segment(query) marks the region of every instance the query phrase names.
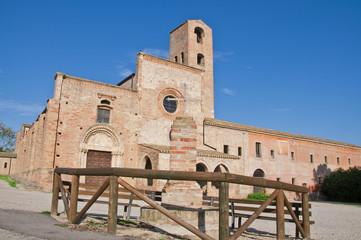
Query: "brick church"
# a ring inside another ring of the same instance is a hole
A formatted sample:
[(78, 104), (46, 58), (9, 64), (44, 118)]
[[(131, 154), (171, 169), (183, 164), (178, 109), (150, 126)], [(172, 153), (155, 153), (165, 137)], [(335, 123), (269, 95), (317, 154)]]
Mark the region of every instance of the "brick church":
[[(171, 126), (176, 117), (185, 115), (193, 117), (197, 127), (197, 144), (196, 171), (225, 172), (258, 177), (300, 185), (306, 185), (312, 189), (318, 188), (326, 174), (339, 167), (346, 169), (355, 166), (361, 166), (361, 147), (341, 142), (255, 127), (214, 119), (213, 64), (212, 29), (200, 20), (188, 20), (170, 32), (169, 60), (139, 52), (137, 56), (136, 72), (117, 84), (113, 85), (68, 75), (57, 72), (55, 78), (54, 97), (48, 100), (46, 108), (33, 124), (24, 124), (16, 139), (16, 147), (17, 159), (13, 161), (11, 173), (18, 179), (31, 183), (45, 190), (51, 190), (54, 167), (88, 168), (93, 167), (112, 167), (169, 170)], [(164, 182), (138, 179), (132, 182), (139, 188), (163, 189)], [(257, 190), (249, 187), (231, 186), (231, 196), (244, 196), (248, 193)], [(216, 184), (199, 182), (205, 194), (213, 195), (218, 192)], [(80, 180), (85, 183), (98, 184), (101, 178), (87, 177)]]

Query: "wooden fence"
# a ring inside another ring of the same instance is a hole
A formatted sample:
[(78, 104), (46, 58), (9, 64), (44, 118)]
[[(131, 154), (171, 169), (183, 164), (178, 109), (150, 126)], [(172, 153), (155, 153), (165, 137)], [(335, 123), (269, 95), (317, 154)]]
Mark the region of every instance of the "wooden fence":
[[(77, 223), (91, 206), (109, 185), (108, 232), (112, 234), (116, 234), (117, 220), (118, 194), (118, 183), (126, 189), (177, 223), (203, 239), (213, 239), (208, 235), (174, 215), (141, 192), (138, 191), (119, 177), (125, 177), (155, 179), (193, 181), (204, 181), (219, 182), (219, 240), (232, 239), (237, 239), (260, 214), (274, 201), (276, 201), (276, 215), (277, 239), (285, 239), (285, 205), (298, 229), (304, 238), (310, 238), (310, 223), (309, 216), (308, 189), (300, 186), (269, 180), (228, 173), (210, 172), (195, 172), (175, 171), (151, 170), (124, 168), (56, 168), (54, 172), (53, 191), (51, 211), (52, 216), (56, 215), (58, 210), (58, 197), (60, 191), (69, 222), (73, 223)], [(230, 236), (229, 229), (229, 183), (255, 186), (275, 189), (268, 199), (244, 222), (234, 234)], [(110, 176), (109, 180), (105, 181), (104, 183), (81, 211), (77, 214), (79, 183), (79, 176)], [(302, 224), (298, 219), (284, 193), (284, 191), (298, 192), (302, 194)], [(61, 174), (72, 175), (72, 187), (70, 205), (66, 197), (64, 188), (61, 178)]]

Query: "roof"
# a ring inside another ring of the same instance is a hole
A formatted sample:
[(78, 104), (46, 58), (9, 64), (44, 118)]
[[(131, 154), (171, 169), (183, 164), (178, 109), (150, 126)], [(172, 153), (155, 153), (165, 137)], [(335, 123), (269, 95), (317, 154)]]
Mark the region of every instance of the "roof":
[(344, 147), (361, 149), (361, 146), (359, 146), (347, 143), (331, 140), (314, 137), (303, 135), (290, 133), (262, 128), (256, 127), (240, 124), (224, 121), (211, 118), (205, 118), (204, 121), (205, 124), (210, 126), (214, 126), (231, 129), (250, 132), (274, 136), (288, 138), (297, 140), (301, 140), (318, 143), (322, 144), (326, 144), (340, 146)]
[(17, 154), (9, 152), (0, 152), (0, 157), (5, 158), (16, 158), (17, 156)]
[[(197, 149), (197, 156), (204, 157), (224, 158), (231, 159), (239, 159), (239, 157), (237, 156), (232, 155), (223, 153), (221, 152), (210, 150)], [(138, 144), (141, 146), (146, 147), (152, 149), (161, 153), (170, 153), (170, 146), (159, 145), (149, 144)]]

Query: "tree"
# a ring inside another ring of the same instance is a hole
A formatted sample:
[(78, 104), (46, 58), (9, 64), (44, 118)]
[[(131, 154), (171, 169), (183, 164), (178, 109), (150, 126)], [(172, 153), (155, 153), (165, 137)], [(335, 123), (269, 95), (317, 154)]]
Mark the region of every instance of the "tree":
[(323, 183), (322, 190), (329, 198), (331, 200), (349, 202), (361, 202), (361, 167), (355, 167), (346, 170), (340, 168), (332, 172), (330, 175), (326, 177)]
[(15, 141), (15, 133), (12, 129), (11, 127), (7, 127), (5, 124), (0, 121), (0, 152), (12, 152), (14, 151)]

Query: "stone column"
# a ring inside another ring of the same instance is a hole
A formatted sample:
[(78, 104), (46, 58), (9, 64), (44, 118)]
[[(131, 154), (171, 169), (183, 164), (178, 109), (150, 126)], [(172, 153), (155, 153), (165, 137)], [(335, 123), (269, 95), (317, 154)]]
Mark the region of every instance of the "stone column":
[[(197, 127), (192, 117), (177, 117), (171, 128), (170, 161), (170, 171), (187, 171), (192, 172), (196, 171), (196, 156), (197, 132)], [(202, 190), (196, 181), (168, 181), (163, 188), (162, 199), (162, 204), (182, 206), (185, 207), (200, 208), (202, 205)]]

